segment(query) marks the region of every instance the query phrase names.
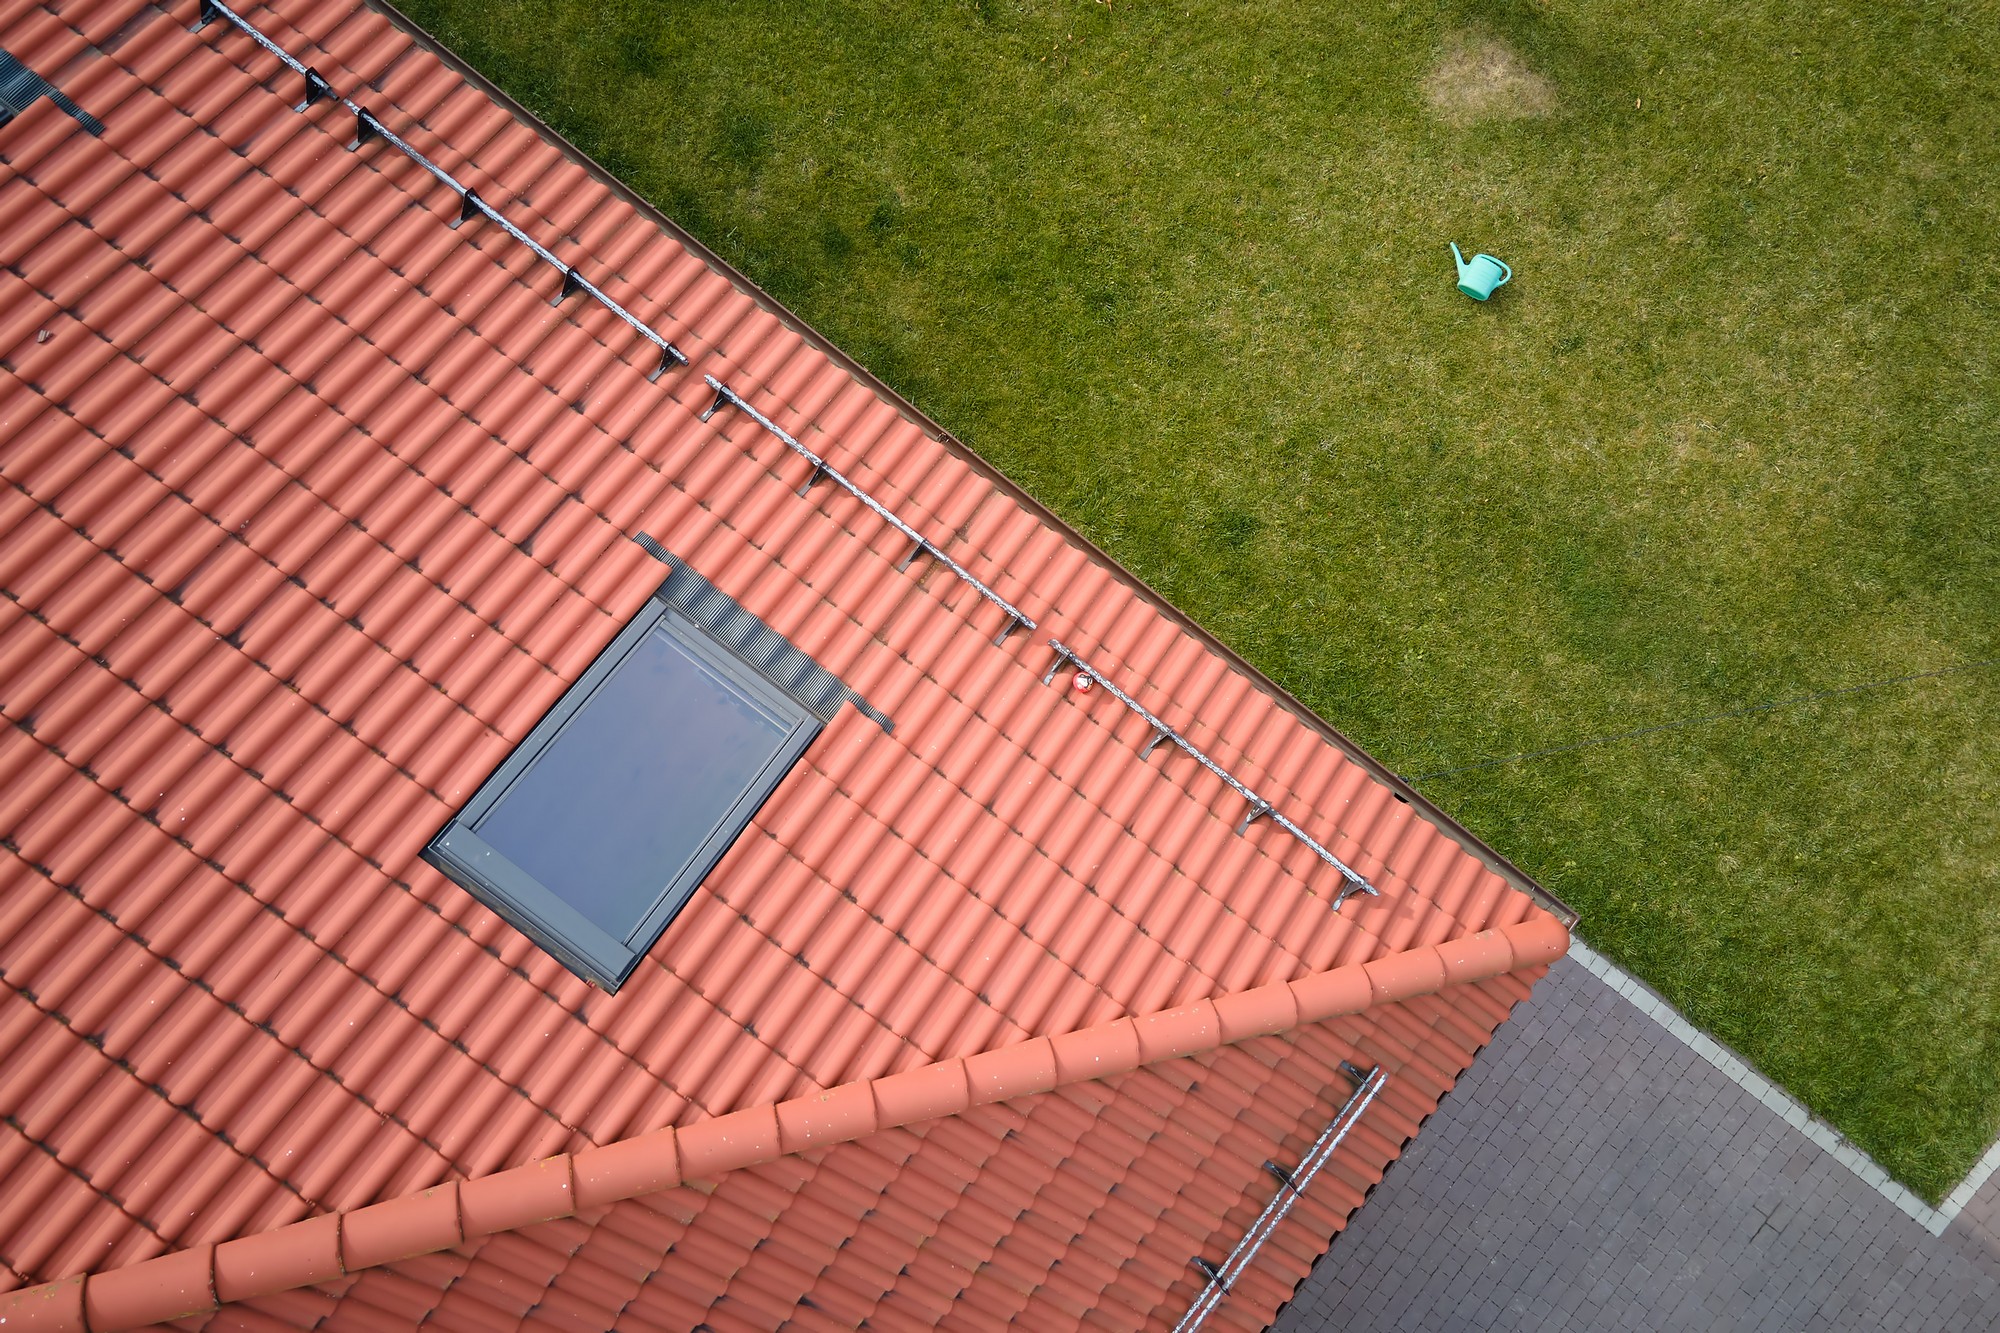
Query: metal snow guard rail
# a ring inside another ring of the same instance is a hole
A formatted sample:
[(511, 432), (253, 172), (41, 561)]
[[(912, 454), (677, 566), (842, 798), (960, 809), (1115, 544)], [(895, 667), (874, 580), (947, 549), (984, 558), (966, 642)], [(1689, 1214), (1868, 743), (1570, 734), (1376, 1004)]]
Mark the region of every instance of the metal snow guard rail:
[(1048, 640), (1058, 657), (1043, 678), (1043, 684), (1051, 683), (1057, 670), (1066, 664), (1103, 687), (1130, 710), (1146, 721), (1154, 733), (1140, 751), (1142, 761), (1163, 741), (1171, 741), (1244, 798), (1250, 807), (1236, 830), (1240, 836), (1260, 817), (1267, 817), (1298, 839), (1341, 874), (1346, 883), (1334, 901), (1335, 911), (1355, 892), (1379, 897), (1379, 892), (1371, 883), (1192, 744), (1058, 640)]
[(688, 357), (670, 342), (582, 276), (460, 182), (390, 130), (363, 106), (336, 92), (323, 76), (284, 50), (260, 30), (218, 0), (201, 0), (199, 17), (192, 30), (198, 31), (217, 17), (225, 18), (305, 80), (305, 96), (295, 110), (302, 113), (320, 100), (335, 99), (356, 117), (356, 138), (349, 150), (357, 150), (372, 136), (388, 142), (461, 197), (460, 217), (450, 225), (455, 228), (477, 215), (488, 218), (562, 274), (562, 285), (552, 304), (559, 304), (575, 291), (586, 293), (662, 351), (661, 362), (647, 377), (655, 381), (671, 364), (688, 365)]
[(1220, 1267), (1197, 1257), (1191, 1262), (1209, 1279), (1173, 1333), (1194, 1333), (1219, 1304), (1336, 1149), (1389, 1079), (1379, 1065), (1365, 1073), (1344, 1060), (1340, 1068), (1357, 1084), (1353, 1093), (1306, 1153), (1295, 1171), (1288, 1172), (1273, 1162), (1266, 1162), (1264, 1167), (1280, 1181), (1278, 1190)]
[(734, 406), (813, 465), (813, 471), (798, 492), (803, 496), (822, 476), (833, 481), (915, 544), (910, 556), (903, 563), (904, 567), (919, 555), (929, 555), (947, 568), (1010, 617), (995, 642), (1000, 644), (1018, 627), (1033, 630), (1036, 622), (951, 558), (944, 551), (864, 491), (817, 454), (790, 435), (712, 374), (704, 378), (717, 396), (700, 418), (705, 422), (726, 404)]

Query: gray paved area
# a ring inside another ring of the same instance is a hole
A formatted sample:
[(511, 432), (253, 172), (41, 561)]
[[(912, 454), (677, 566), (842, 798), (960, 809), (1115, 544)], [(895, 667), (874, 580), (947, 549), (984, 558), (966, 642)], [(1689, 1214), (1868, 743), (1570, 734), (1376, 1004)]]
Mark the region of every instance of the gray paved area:
[(1273, 1333), (1522, 1330), (2000, 1330), (2000, 1174), (1989, 1180), (1941, 1237), (1926, 1229), (1576, 962), (1564, 958), (1500, 1033), (1280, 1315)]

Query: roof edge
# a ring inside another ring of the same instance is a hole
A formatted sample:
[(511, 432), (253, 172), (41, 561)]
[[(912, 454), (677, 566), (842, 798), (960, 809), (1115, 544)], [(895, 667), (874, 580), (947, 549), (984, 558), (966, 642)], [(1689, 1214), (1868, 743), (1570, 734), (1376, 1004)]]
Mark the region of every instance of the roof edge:
[(560, 148), (609, 190), (719, 273), (817, 349), (895, 407), (905, 417), (1026, 510), (1076, 544), (1133, 591), (1223, 659), (1425, 817), (1461, 847), (1569, 928), (1575, 928), (1580, 914), (1267, 675), (1013, 481), (989, 461), (731, 264), (464, 60), (388, 0), (363, 0), (364, 4), (389, 18), (452, 70)]
[(196, 1246), (116, 1269), (66, 1278), (0, 1295), (0, 1324), (11, 1333), (117, 1333), (213, 1312), (226, 1304), (338, 1279), (352, 1272), (447, 1249), (478, 1239), (879, 1132), (1073, 1084), (1113, 1077), (1146, 1066), (1552, 962), (1567, 951), (1570, 933), (1554, 916), (1537, 912), (1524, 922), (1156, 1012), (949, 1060), (533, 1162), (478, 1178), (458, 1179), (388, 1201), (319, 1215), (256, 1235)]

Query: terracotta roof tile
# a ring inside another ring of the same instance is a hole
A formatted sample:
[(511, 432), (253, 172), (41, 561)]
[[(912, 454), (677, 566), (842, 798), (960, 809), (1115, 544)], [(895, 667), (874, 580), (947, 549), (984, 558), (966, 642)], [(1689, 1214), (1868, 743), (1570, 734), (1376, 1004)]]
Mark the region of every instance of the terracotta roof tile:
[[(488, 221), (453, 229), (457, 198), (392, 149), (348, 151), (353, 116), (331, 101), (295, 114), (290, 71), (223, 21), (194, 34), (158, 10), (118, 1), (0, 13), (0, 42), (100, 115), (103, 138), (38, 105), (0, 131), (0, 476), (0, 683), (0, 815), (10, 851), (0, 925), (10, 1129), (0, 1154), (19, 1212), (0, 1207), (0, 1252), (23, 1282), (223, 1240), (214, 1274), (235, 1295), (243, 1244), (310, 1259), (311, 1237), (233, 1241), (319, 1209), (350, 1209), (459, 1176), (515, 1200), (508, 1167), (574, 1150), (581, 1192), (677, 1179), (639, 1135), (678, 1123), (723, 1179), (685, 1218), (621, 1203), (549, 1245), (506, 1230), (457, 1257), (371, 1270), (328, 1294), (262, 1294), (210, 1328), (408, 1322), (651, 1326), (966, 1322), (1029, 1307), (1137, 1321), (1195, 1290), (1183, 1251), (1247, 1208), (1257, 1153), (1304, 1148), (1317, 1087), (1369, 1041), (1399, 1068), (1362, 1161), (1328, 1168), (1337, 1218), (1524, 989), (1508, 974), (1436, 997), (1418, 991), (1495, 964), (1490, 943), (1378, 965), (1409, 1017), (1362, 1015), (1332, 977), (1255, 989), (1535, 917), (1528, 899), (1108, 566), (748, 291), (378, 14), (337, 2), (286, 0), (256, 21), (376, 114), (698, 361), (651, 383), (658, 349), (583, 297), (552, 307), (556, 275)], [(644, 530), (888, 713), (894, 732), (843, 712), (617, 997), (595, 994), (414, 855), (640, 606), (663, 572), (629, 537)], [(1137, 758), (1144, 727), (1108, 698), (1040, 684), (1052, 629), (1384, 887), (1331, 913), (1322, 863), (1277, 828), (1234, 833), (1241, 798), (1178, 755)], [(702, 424), (703, 372), (719, 375), (1045, 625), (995, 644), (1001, 615), (870, 514), (830, 484), (798, 496), (808, 466), (733, 408)], [(790, 1100), (892, 1074), (874, 1109), (962, 1117), (811, 1149), (776, 1196), (731, 1162), (870, 1124), (856, 1106), (820, 1122)], [(104, 1287), (110, 1314), (153, 1317), (183, 1298), (182, 1256)], [(1136, 1066), (1221, 1037), (1246, 1042), (1225, 1087)], [(383, 1215), (342, 1236), (376, 1264), (413, 1251)], [(1260, 1035), (1341, 1012), (1342, 1038)], [(780, 1218), (818, 1207), (824, 1224), (778, 1243)], [(698, 1259), (741, 1277), (707, 1291), (687, 1284)], [(1288, 1291), (1298, 1263), (1274, 1269), (1257, 1309)], [(1024, 1111), (971, 1106), (991, 1084)], [(1046, 1079), (1111, 1079), (1086, 1098)], [(915, 1235), (946, 1237), (909, 1266)]]

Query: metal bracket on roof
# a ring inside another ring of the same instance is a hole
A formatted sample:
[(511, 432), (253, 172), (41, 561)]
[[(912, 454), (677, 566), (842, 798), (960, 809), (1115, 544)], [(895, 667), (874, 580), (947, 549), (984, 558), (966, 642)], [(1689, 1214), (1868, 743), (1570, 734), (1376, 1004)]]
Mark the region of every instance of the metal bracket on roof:
[(1333, 906), (1335, 911), (1350, 897), (1357, 893), (1365, 893), (1369, 896), (1379, 896), (1378, 891), (1360, 875), (1350, 869), (1343, 867), (1342, 871), (1345, 881), (1336, 895)]
[(707, 422), (725, 407), (734, 404), (735, 396), (718, 384), (715, 389), (715, 395), (713, 401), (699, 416), (700, 421)]
[(1152, 727), (1153, 735), (1139, 753), (1143, 761), (1162, 740), (1170, 740), (1249, 803), (1250, 810), (1236, 831), (1244, 835), (1256, 819), (1266, 817), (1298, 839), (1341, 874), (1344, 883), (1333, 903), (1335, 911), (1355, 892), (1379, 897), (1378, 891), (1366, 879), (1186, 739), (1092, 667), (1059, 640), (1048, 641), (1057, 657), (1043, 677), (1043, 684), (1051, 684), (1057, 671), (1066, 665), (1094, 681)]
[(304, 99), (293, 110), (302, 113), (320, 101), (335, 97), (336, 95), (330, 83), (313, 68), (308, 67), (304, 73), (305, 87)]
[(1378, 1066), (1362, 1079), (1290, 1173), (1269, 1160), (1263, 1168), (1277, 1178), (1281, 1185), (1220, 1266), (1198, 1257), (1191, 1262), (1208, 1279), (1173, 1333), (1194, 1333), (1224, 1299), (1347, 1136), (1388, 1080)]
[(886, 732), (894, 732), (892, 720), (777, 631), (706, 580), (689, 565), (670, 554), (660, 542), (642, 532), (633, 539), (649, 555), (666, 565), (671, 572), (653, 596), (695, 623), (764, 678), (829, 724), (843, 702), (850, 702)]
[(584, 288), (584, 281), (573, 267), (565, 265), (560, 267), (563, 275), (562, 283), (556, 296), (551, 300), (551, 305), (559, 305), (570, 296)]
[[(373, 137), (391, 145), (443, 185), (465, 197), (465, 203), (479, 211), (545, 262), (566, 272), (565, 296), (581, 289), (645, 339), (661, 349), (662, 361), (647, 377), (650, 382), (657, 381), (670, 364), (688, 365), (688, 359), (671, 342), (604, 292), (578, 278), (576, 287), (569, 287), (570, 266), (497, 211), (478, 201), (467, 187), (396, 134), (354, 100), (336, 94), (324, 79), (220, 0), (201, 0), (196, 32), (215, 18), (223, 18), (307, 82), (307, 99), (298, 109), (302, 110), (323, 97), (337, 101), (356, 117), (356, 133), (348, 151), (356, 150)], [(94, 134), (101, 134), (103, 128), (55, 92), (50, 93), (66, 111), (75, 116)], [(461, 223), (469, 216), (461, 212)]]
[(898, 572), (905, 572), (920, 558), (929, 553), (932, 548), (927, 540), (918, 537), (911, 549), (895, 567)]
[(724, 405), (733, 405), (795, 452), (814, 465), (815, 472), (838, 485), (916, 545), (910, 559), (920, 552), (928, 554), (1009, 617), (1010, 630), (1002, 633), (999, 641), (1003, 641), (1013, 626), (1035, 629), (1035, 621), (958, 563), (939, 546), (931, 542), (820, 456), (801, 443), (714, 376), (709, 374), (704, 379), (716, 393), (716, 400), (701, 417), (705, 421)]
[(473, 189), (467, 188), (462, 192), (461, 207), (456, 218), (447, 225), (452, 229), (456, 230), (479, 217), (483, 216), (486, 210), (483, 202)]
[(1003, 646), (1008, 638), (1017, 630), (1025, 627), (1032, 628), (1032, 624), (1017, 612), (1010, 612), (1007, 620), (994, 641), (995, 646)]
[(1138, 757), (1142, 762), (1148, 759), (1153, 751), (1161, 744), (1172, 739), (1169, 733), (1159, 729), (1154, 729), (1149, 738), (1140, 748), (1138, 752)]
[(1349, 1079), (1358, 1089), (1363, 1085), (1379, 1071), (1379, 1066), (1364, 1071), (1349, 1061), (1343, 1060), (1338, 1064), (1339, 1071)]
[(365, 109), (357, 105), (352, 108), (356, 119), (355, 139), (347, 145), (348, 151), (357, 151), (372, 138), (384, 138), (384, 130), (379, 120)]
[(823, 479), (825, 474), (825, 468), (823, 463), (815, 463), (804, 482), (797, 489), (796, 494), (804, 498), (815, 485)]

